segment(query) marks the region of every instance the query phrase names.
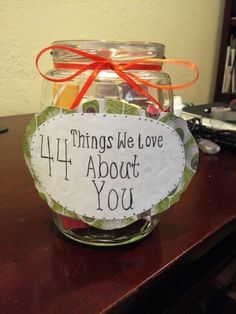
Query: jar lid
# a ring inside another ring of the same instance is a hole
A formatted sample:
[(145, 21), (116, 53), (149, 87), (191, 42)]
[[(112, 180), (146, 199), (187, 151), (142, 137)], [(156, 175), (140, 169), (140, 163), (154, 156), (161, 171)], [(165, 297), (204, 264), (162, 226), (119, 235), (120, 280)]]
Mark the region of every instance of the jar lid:
[[(89, 53), (100, 57), (107, 58), (111, 59), (116, 62), (122, 62), (129, 61), (137, 59), (146, 58), (164, 58), (164, 52), (165, 48), (164, 44), (147, 42), (131, 41), (127, 42), (121, 41), (90, 40), (63, 40), (53, 42), (53, 45), (59, 46), (63, 46), (72, 47)], [(61, 49), (54, 49), (52, 54), (54, 62), (92, 62), (89, 60), (72, 52)]]

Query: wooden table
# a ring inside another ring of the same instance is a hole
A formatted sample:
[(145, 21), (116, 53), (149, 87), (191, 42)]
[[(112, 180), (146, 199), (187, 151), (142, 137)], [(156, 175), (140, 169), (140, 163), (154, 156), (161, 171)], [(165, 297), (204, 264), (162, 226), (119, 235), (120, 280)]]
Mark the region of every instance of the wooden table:
[[(171, 271), (178, 272), (178, 265), (184, 265), (185, 269), (193, 262), (223, 240), (236, 229), (236, 162), (235, 153), (223, 151), (216, 155), (205, 155), (201, 154), (199, 167), (196, 175), (181, 200), (168, 211), (161, 216), (158, 228), (146, 238), (139, 242), (128, 246), (113, 248), (97, 248), (78, 244), (67, 239), (56, 230), (52, 221), (50, 212), (47, 206), (38, 196), (29, 173), (25, 165), (21, 150), (21, 146), (24, 129), (32, 116), (29, 115), (0, 118), (0, 124), (8, 126), (9, 131), (0, 135), (0, 243), (0, 313), (84, 313), (117, 312), (127, 313), (137, 305), (142, 303), (142, 298), (148, 301), (149, 289), (158, 289), (158, 282), (165, 283), (165, 278)], [(153, 302), (159, 304), (163, 296), (157, 293)]]

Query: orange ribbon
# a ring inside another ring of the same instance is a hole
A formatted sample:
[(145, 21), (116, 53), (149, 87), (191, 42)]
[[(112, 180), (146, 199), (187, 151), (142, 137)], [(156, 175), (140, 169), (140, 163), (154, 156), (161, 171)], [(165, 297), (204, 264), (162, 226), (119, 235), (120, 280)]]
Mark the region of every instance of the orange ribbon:
[[(157, 89), (167, 90), (180, 89), (190, 86), (195, 82), (196, 82), (199, 76), (199, 71), (196, 65), (190, 61), (169, 59), (147, 58), (138, 59), (131, 62), (123, 63), (116, 63), (109, 59), (104, 58), (70, 47), (58, 45), (54, 45), (45, 48), (39, 52), (36, 58), (36, 66), (39, 73), (47, 80), (54, 82), (64, 82), (72, 80), (84, 72), (89, 70), (92, 71), (85, 83), (70, 107), (70, 109), (76, 108), (80, 103), (85, 94), (100, 72), (104, 70), (112, 70), (125, 81), (139, 94), (144, 96), (157, 105), (159, 109), (163, 111), (161, 104), (141, 86), (135, 82), (141, 83), (142, 85)], [(129, 72), (131, 70), (140, 70), (161, 71), (163, 63), (175, 64), (184, 66), (196, 72), (192, 81), (180, 84), (170, 85), (158, 85), (145, 80), (134, 74)], [(67, 63), (54, 63), (55, 69), (72, 69), (76, 70), (73, 74), (63, 78), (53, 78), (46, 75), (39, 70), (39, 61), (42, 55), (47, 51), (54, 49), (59, 49), (68, 51), (83, 57), (92, 61), (90, 64)]]

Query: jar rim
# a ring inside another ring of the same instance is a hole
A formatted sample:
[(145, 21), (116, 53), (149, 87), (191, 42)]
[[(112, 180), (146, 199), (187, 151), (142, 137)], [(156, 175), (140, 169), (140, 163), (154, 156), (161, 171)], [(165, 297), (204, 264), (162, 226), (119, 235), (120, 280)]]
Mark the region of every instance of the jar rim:
[[(52, 44), (56, 46), (63, 46), (72, 47), (92, 54), (98, 56), (112, 59), (114, 61), (119, 62), (130, 61), (135, 59), (148, 58), (164, 58), (165, 45), (164, 44), (145, 41), (118, 41), (96, 40), (61, 40), (55, 41)], [(64, 50), (55, 48), (53, 51), (53, 62), (59, 62), (63, 61), (65, 62), (88, 61), (83, 57), (69, 51)]]

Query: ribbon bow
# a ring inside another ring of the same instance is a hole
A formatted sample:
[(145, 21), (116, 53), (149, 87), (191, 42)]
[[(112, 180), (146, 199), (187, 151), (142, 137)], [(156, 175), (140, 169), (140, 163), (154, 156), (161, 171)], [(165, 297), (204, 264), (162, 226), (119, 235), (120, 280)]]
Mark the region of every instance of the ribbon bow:
[[(53, 45), (45, 48), (39, 52), (36, 58), (36, 66), (39, 73), (47, 80), (54, 82), (64, 82), (72, 80), (84, 72), (89, 70), (92, 71), (70, 107), (70, 109), (76, 108), (80, 103), (85, 94), (100, 72), (104, 70), (112, 70), (139, 94), (144, 96), (157, 105), (159, 109), (163, 111), (161, 104), (140, 85), (135, 82), (141, 83), (142, 85), (157, 89), (167, 90), (180, 89), (190, 86), (199, 78), (199, 71), (196, 65), (190, 61), (169, 59), (145, 58), (133, 60), (132, 62), (120, 63), (113, 62), (112, 60), (97, 56), (75, 48), (59, 45)], [(163, 63), (176, 64), (187, 67), (195, 72), (195, 76), (192, 81), (180, 84), (170, 85), (161, 85), (155, 84), (141, 78), (133, 73), (129, 70), (142, 70), (161, 71)], [(39, 70), (39, 61), (42, 55), (47, 51), (53, 49), (59, 49), (68, 51), (83, 57), (92, 61), (90, 64), (68, 63), (54, 63), (54, 67), (58, 69), (63, 69), (76, 70), (73, 74), (63, 78), (53, 78), (46, 75)]]

